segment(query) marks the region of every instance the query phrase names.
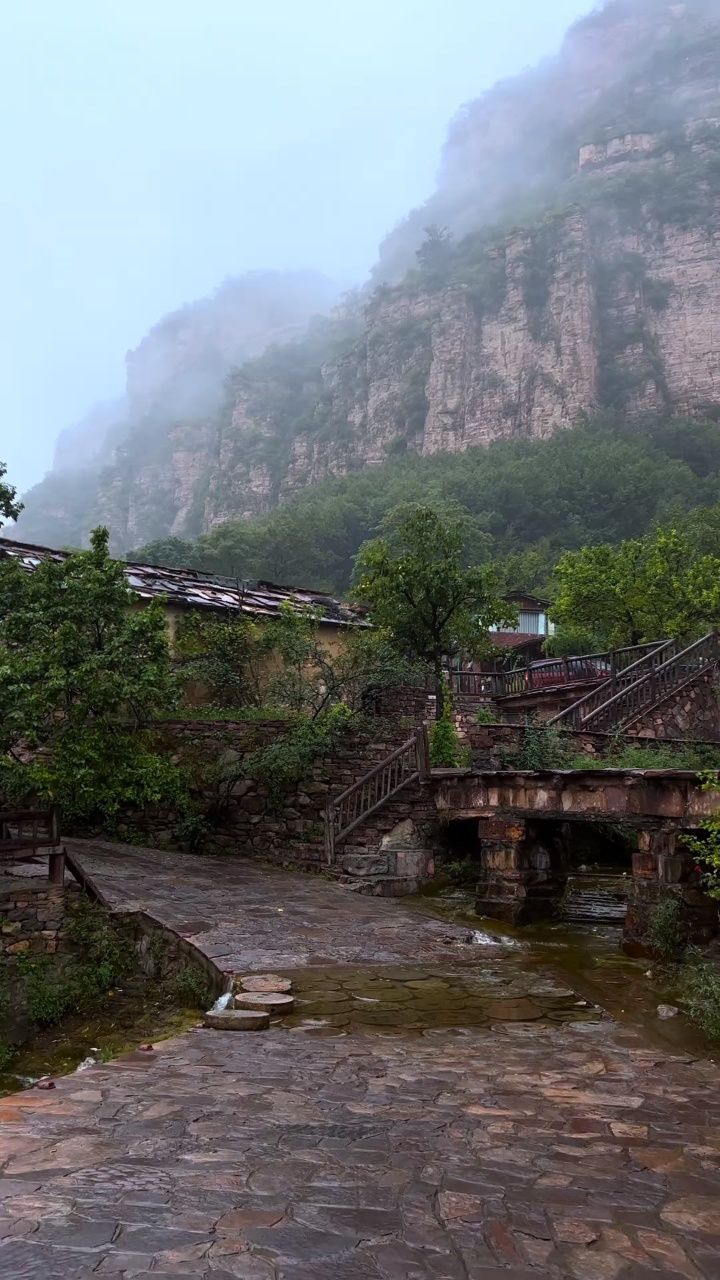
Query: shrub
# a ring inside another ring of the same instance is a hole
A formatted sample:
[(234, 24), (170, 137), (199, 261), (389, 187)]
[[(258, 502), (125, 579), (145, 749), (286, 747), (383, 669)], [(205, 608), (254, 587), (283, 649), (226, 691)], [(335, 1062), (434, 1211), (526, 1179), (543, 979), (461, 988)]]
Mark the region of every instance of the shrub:
[(458, 768), (467, 767), (470, 762), (470, 749), (462, 745), (450, 710), (447, 709), (442, 718), (434, 723), (430, 729), (430, 758), (431, 766), (435, 768)]
[(190, 965), (184, 965), (166, 981), (166, 988), (170, 997), (176, 1002), (191, 1008), (207, 1009), (212, 1002), (212, 994), (209, 989), (205, 976), (197, 967)]
[(480, 726), (495, 725), (499, 720), (499, 714), (488, 707), (482, 706), (478, 708), (475, 717), (475, 723)]
[(127, 931), (121, 924), (108, 918), (103, 910), (85, 899), (80, 899), (73, 909), (73, 913), (67, 928), (67, 936), (77, 951), (60, 967), (51, 956), (18, 956), (18, 972), (23, 982), (27, 1009), (31, 1020), (41, 1026), (56, 1024), (69, 1012), (78, 1012), (89, 1006), (134, 968), (135, 956)]
[(683, 945), (683, 933), (680, 920), (680, 903), (675, 896), (668, 894), (663, 897), (654, 905), (649, 914), (646, 935), (646, 939), (654, 954), (659, 960), (668, 963), (676, 959)]
[(336, 703), (312, 720), (306, 716), (299, 717), (285, 737), (252, 753), (246, 765), (248, 775), (262, 785), (266, 786), (272, 799), (278, 803), (289, 788), (309, 775), (315, 760), (332, 751), (342, 739), (355, 719), (353, 712), (343, 703)]
[(681, 976), (681, 994), (688, 1014), (694, 1023), (711, 1039), (720, 1040), (720, 973), (716, 967), (704, 959), (699, 951), (692, 949), (688, 953), (688, 963), (683, 968)]
[(573, 761), (572, 753), (563, 739), (561, 732), (552, 726), (541, 724), (530, 724), (526, 727), (522, 747), (511, 762), (516, 769), (531, 771), (571, 768)]

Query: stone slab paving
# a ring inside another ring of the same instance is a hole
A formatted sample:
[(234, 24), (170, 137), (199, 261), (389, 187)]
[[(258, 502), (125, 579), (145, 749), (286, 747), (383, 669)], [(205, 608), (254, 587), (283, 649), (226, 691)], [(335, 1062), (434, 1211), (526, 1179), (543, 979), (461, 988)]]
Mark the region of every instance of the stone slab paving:
[[(32, 1090), (0, 1100), (0, 1276), (9, 1280), (53, 1280), (58, 1277), (187, 1275), (248, 1280), (597, 1280), (713, 1280), (720, 1275), (720, 1092), (715, 1064), (667, 1054), (605, 1018), (557, 1026), (519, 1022), (469, 1029), (367, 1031), (314, 1039), (297, 1025), (246, 1036), (200, 1029), (58, 1082), (54, 1091)], [(413, 955), (445, 949), (436, 924), (397, 904), (354, 898), (333, 886), (250, 867), (176, 862), (174, 878), (162, 854), (156, 878), (144, 852), (126, 856), (127, 881), (144, 910), (168, 892), (167, 916), (179, 924), (206, 923), (192, 935), (224, 940), (237, 967), (289, 968), (344, 947), (351, 961), (379, 964), (378, 947), (407, 961), (403, 935), (412, 924)], [(212, 923), (222, 869), (236, 887), (238, 919), (249, 933), (230, 945), (232, 925), (227, 901), (216, 929)], [(80, 855), (122, 895), (120, 855), (101, 873), (108, 850)], [(262, 964), (257, 964), (252, 935), (257, 915)], [(281, 926), (271, 917), (283, 905)]]
[(225, 972), (265, 971), (327, 964), (432, 960), (442, 954), (445, 939), (462, 939), (469, 930), (438, 920), (419, 920), (417, 911), (398, 900), (384, 900), (357, 896), (320, 877), (283, 871), (234, 858), (200, 857), (99, 842), (76, 841), (67, 846), (111, 908), (145, 911), (194, 945)]

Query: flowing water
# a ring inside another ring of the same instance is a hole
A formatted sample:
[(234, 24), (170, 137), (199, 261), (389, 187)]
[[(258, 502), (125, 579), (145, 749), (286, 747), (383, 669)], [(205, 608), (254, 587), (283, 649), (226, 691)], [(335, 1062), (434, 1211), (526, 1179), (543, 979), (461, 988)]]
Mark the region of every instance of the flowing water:
[[(646, 959), (630, 959), (620, 948), (625, 889), (621, 874), (574, 876), (565, 899), (565, 918), (557, 923), (515, 928), (476, 916), (470, 894), (449, 890), (404, 901), (420, 912), (468, 926), (463, 942), (450, 945), (442, 964), (354, 967), (326, 966), (287, 972), (294, 985), (295, 1007), (291, 1015), (276, 1022), (290, 1033), (314, 1036), (345, 1036), (356, 1031), (381, 1035), (462, 1035), (477, 1027), (501, 1028), (504, 1023), (551, 1025), (596, 1021), (609, 1014), (619, 1021), (642, 1027), (650, 1040), (663, 1047), (710, 1057), (715, 1051), (682, 1015), (664, 1022), (657, 1017), (657, 1006), (674, 1001), (666, 977)], [(42, 1076), (69, 1073), (86, 1059), (104, 1060), (136, 1045), (181, 1032), (198, 1023), (198, 1011), (168, 1006), (150, 990), (122, 990), (92, 1013), (67, 1018), (60, 1027), (41, 1030), (0, 1075), (0, 1094), (16, 1091)]]
[(417, 910), (469, 925), (468, 940), (474, 932), (510, 948), (502, 963), (529, 982), (541, 975), (566, 985), (595, 1008), (607, 1012), (619, 1022), (641, 1027), (651, 1041), (660, 1046), (711, 1057), (718, 1053), (718, 1046), (709, 1042), (682, 1014), (669, 1020), (659, 1019), (657, 1009), (660, 1004), (674, 1004), (675, 996), (668, 974), (647, 958), (631, 958), (621, 950), (622, 932), (619, 922), (613, 925), (605, 922), (579, 923), (562, 919), (558, 922), (517, 927), (477, 917), (471, 895), (461, 892), (442, 892), (434, 896), (423, 896), (414, 900)]

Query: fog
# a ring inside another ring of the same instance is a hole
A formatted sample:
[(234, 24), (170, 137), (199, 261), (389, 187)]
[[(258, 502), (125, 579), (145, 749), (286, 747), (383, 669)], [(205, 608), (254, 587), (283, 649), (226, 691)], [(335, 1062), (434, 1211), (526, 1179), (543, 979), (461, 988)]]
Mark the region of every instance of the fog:
[(314, 269), (344, 288), (363, 280), (374, 263), (379, 241), (408, 210), (430, 194), (448, 121), (462, 102), (555, 49), (569, 24), (592, 5), (585, 0), (505, 0), (503, 6), (480, 0), (274, 0), (260, 6), (244, 0), (24, 0), (23, 5), (6, 5), (0, 27), (0, 111), (4, 125), (0, 241), (4, 259), (0, 383), (0, 455), (21, 490), (38, 480), (50, 465), (55, 438), (63, 427), (82, 418), (89, 405), (123, 393), (125, 354), (163, 314), (211, 291), (227, 276), (262, 268)]

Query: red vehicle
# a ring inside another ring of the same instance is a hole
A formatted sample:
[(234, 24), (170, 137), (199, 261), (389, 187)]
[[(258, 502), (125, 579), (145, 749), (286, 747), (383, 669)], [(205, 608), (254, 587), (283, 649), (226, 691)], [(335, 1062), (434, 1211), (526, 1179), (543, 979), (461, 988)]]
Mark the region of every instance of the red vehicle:
[(581, 683), (607, 680), (611, 674), (610, 664), (605, 656), (577, 657), (566, 659), (549, 659), (533, 663), (524, 672), (524, 685), (526, 689), (542, 689), (570, 683)]

